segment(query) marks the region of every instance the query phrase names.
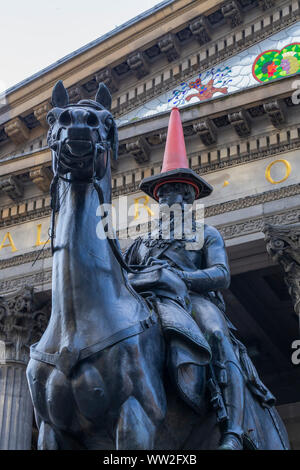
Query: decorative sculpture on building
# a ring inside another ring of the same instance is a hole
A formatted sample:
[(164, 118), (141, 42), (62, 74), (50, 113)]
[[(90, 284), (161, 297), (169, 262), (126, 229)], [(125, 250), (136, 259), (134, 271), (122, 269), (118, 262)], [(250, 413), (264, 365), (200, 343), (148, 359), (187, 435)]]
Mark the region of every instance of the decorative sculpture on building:
[[(138, 241), (127, 252), (125, 261), (114, 236), (108, 215), (111, 199), (110, 149), (116, 159), (118, 145), (117, 128), (110, 112), (111, 96), (105, 85), (100, 84), (95, 100), (82, 100), (77, 105), (71, 104), (61, 81), (53, 89), (52, 108), (48, 114), (49, 130), (48, 141), (53, 154), (54, 177), (51, 187), (53, 215), (52, 224), (53, 274), (51, 317), (46, 330), (40, 341), (31, 347), (31, 359), (27, 369), (27, 376), (39, 429), (38, 449), (201, 449), (231, 448), (288, 449), (286, 432), (273, 404), (273, 397), (260, 381), (243, 345), (232, 334), (233, 326), (225, 319), (222, 298), (217, 291), (228, 285), (229, 277), (226, 254), (221, 237), (213, 227), (205, 227), (205, 249), (193, 254), (187, 267), (187, 254), (182, 248), (180, 240), (177, 256), (172, 237), (168, 240)], [(143, 180), (142, 189), (168, 204), (177, 197), (182, 203), (210, 194), (212, 188), (189, 168), (170, 167), (171, 162), (166, 162), (165, 173)], [(167, 149), (180, 143), (181, 162), (186, 157), (181, 122), (173, 142), (173, 136), (167, 139)], [(202, 315), (204, 311), (215, 320), (217, 327)], [(59, 210), (59, 218), (55, 229), (55, 214)]]
[(290, 295), (294, 304), (294, 310), (300, 319), (300, 223), (296, 224), (284, 225), (275, 225), (267, 224), (264, 230), (267, 250), (273, 261), (279, 264), (283, 269), (285, 274), (284, 277)]

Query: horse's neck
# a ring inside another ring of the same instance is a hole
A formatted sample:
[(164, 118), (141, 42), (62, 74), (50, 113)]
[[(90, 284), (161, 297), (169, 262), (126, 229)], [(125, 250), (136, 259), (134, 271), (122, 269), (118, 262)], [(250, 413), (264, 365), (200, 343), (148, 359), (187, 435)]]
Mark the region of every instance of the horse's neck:
[[(126, 327), (144, 317), (141, 304), (128, 285), (127, 277), (123, 272), (112, 252), (107, 239), (103, 234), (102, 222), (97, 212), (99, 205), (98, 195), (92, 185), (62, 183), (60, 189), (61, 206), (56, 229), (55, 244), (55, 250), (53, 262), (52, 301), (52, 313), (50, 323), (54, 329), (59, 330), (59, 335), (64, 344), (76, 343), (83, 347)], [(105, 178), (101, 183), (106, 204), (110, 202), (110, 186)]]

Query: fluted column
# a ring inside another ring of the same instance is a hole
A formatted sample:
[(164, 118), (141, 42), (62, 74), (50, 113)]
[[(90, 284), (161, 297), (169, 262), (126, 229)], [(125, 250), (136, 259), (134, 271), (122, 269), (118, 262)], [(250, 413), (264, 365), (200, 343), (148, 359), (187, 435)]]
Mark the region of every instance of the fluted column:
[(17, 292), (0, 298), (0, 450), (26, 450), (31, 448), (33, 409), (26, 377), (26, 368), (29, 358), (29, 345), (38, 340), (48, 321), (47, 311), (43, 310), (38, 311), (35, 309), (33, 288), (27, 286)]
[(300, 223), (287, 225), (266, 225), (264, 231), (267, 250), (274, 262), (276, 262), (284, 269), (284, 278), (294, 305), (295, 312), (296, 312), (300, 320)]

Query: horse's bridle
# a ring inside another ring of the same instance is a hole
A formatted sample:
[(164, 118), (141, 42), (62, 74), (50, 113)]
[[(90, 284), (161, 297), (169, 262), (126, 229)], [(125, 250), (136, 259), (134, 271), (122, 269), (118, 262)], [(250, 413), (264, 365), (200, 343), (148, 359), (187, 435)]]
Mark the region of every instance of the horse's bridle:
[[(55, 214), (58, 210), (58, 186), (59, 178), (66, 182), (74, 184), (92, 183), (97, 193), (100, 206), (104, 204), (103, 192), (99, 183), (104, 177), (106, 173), (111, 145), (109, 141), (101, 139), (101, 142), (95, 144), (92, 160), (93, 169), (92, 170), (92, 177), (83, 181), (77, 181), (66, 177), (59, 173), (61, 169), (65, 172), (74, 170), (74, 168), (68, 165), (65, 161), (61, 159), (63, 142), (61, 141), (56, 141), (51, 147), (56, 154), (56, 158), (54, 164), (54, 176), (50, 186), (51, 204), (52, 213), (51, 218), (51, 224), (50, 233), (52, 256), (55, 250), (54, 246), (55, 230)], [(115, 241), (113, 233), (109, 232), (107, 238), (111, 249), (120, 266), (129, 273), (136, 274), (155, 271), (164, 267), (169, 268), (168, 262), (152, 266), (138, 265), (128, 265), (125, 261)], [(99, 157), (105, 153), (107, 152), (105, 171), (101, 177), (97, 176), (97, 164)], [(91, 158), (90, 154), (86, 156), (80, 158), (87, 161)], [(113, 226), (109, 222), (108, 227)], [(110, 212), (108, 216), (112, 216)]]

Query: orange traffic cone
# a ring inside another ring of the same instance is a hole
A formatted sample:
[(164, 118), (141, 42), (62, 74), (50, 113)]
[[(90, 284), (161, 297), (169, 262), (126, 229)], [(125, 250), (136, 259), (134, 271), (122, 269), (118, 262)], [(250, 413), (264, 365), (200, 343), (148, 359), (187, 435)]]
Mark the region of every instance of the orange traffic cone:
[(213, 189), (207, 182), (191, 169), (189, 169), (182, 124), (179, 109), (174, 107), (171, 112), (169, 123), (166, 143), (161, 174), (145, 178), (140, 185), (140, 189), (153, 198), (158, 201), (158, 197), (157, 192), (159, 187), (166, 183), (181, 182), (189, 184), (193, 186), (195, 190), (195, 198), (197, 199), (205, 197), (211, 193)]

